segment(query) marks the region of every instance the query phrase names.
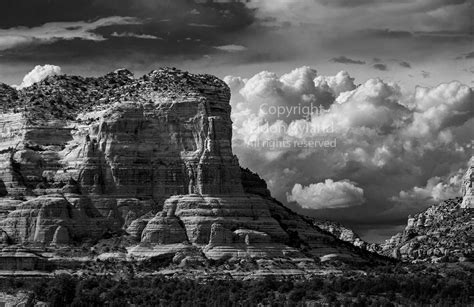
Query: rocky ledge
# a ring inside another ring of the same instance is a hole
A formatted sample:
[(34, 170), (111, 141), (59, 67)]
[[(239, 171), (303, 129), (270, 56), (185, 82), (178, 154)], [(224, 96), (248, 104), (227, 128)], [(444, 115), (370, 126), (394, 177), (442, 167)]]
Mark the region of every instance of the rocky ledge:
[(196, 259), (246, 258), (250, 257), (318, 260), (339, 258), (354, 261), (373, 260), (375, 256), (340, 240), (315, 226), (309, 221), (289, 210), (272, 198), (263, 180), (249, 170), (241, 168), (231, 146), (232, 128), (230, 117), (230, 91), (224, 82), (210, 75), (195, 75), (175, 69), (166, 68), (153, 71), (137, 79), (128, 70), (119, 70), (99, 78), (86, 78), (74, 76), (53, 76), (20, 91), (5, 85), (0, 85), (0, 99), (2, 111), (0, 115), (0, 231), (3, 245), (56, 247), (77, 245), (85, 241), (124, 236), (132, 240), (120, 257), (127, 259), (144, 259), (165, 254), (178, 255), (185, 261)]
[(343, 241), (348, 242), (362, 249), (367, 250), (373, 252), (378, 252), (379, 248), (378, 244), (374, 243), (369, 243), (360, 238), (360, 236), (351, 229), (339, 223), (333, 221), (325, 220), (319, 220), (312, 218), (314, 225), (330, 233), (336, 237)]

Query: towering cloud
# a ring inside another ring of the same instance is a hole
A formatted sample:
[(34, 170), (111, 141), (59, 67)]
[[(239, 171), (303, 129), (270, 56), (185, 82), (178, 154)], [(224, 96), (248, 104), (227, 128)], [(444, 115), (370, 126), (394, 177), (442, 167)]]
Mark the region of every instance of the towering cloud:
[(447, 132), (446, 128), (460, 125), (470, 118), (472, 118), (472, 114), (473, 110), (472, 106), (474, 97), (472, 88), (459, 82), (455, 81), (449, 83), (441, 84), (433, 88), (417, 87), (414, 95), (413, 102), (414, 107), (413, 112), (413, 120), (410, 126), (407, 127), (407, 133), (413, 136), (420, 137), (430, 135), (434, 137), (443, 131)]
[[(235, 151), (244, 165), (263, 175), (274, 195), (294, 206), (294, 202), (300, 204), (295, 209), (336, 209), (329, 212), (320, 210), (316, 215), (343, 220), (357, 222), (404, 219), (406, 215), (422, 209), (434, 199), (453, 196), (457, 182), (453, 180), (452, 187), (442, 186), (441, 182), (462, 167), (470, 156), (474, 119), (472, 107), (473, 91), (469, 86), (456, 82), (441, 84), (433, 88), (417, 87), (414, 92), (408, 92), (395, 83), (376, 78), (368, 80), (356, 87), (354, 80), (347, 72), (341, 72), (333, 76), (318, 76), (315, 70), (308, 67), (301, 67), (281, 76), (271, 72), (261, 72), (248, 79), (230, 76), (225, 78), (232, 91)], [(311, 107), (312, 104), (320, 108), (309, 108), (313, 112), (308, 116), (303, 116), (296, 107)], [(269, 114), (270, 107), (274, 110), (283, 112)], [(387, 215), (395, 207), (396, 213)], [(351, 210), (336, 210), (343, 207)], [(406, 201), (417, 198), (416, 202)]]
[(323, 88), (328, 87), (333, 95), (336, 97), (340, 94), (344, 92), (350, 91), (355, 89), (354, 78), (350, 77), (350, 75), (345, 71), (341, 71), (334, 76), (319, 76), (314, 79), (315, 86), (319, 88)]

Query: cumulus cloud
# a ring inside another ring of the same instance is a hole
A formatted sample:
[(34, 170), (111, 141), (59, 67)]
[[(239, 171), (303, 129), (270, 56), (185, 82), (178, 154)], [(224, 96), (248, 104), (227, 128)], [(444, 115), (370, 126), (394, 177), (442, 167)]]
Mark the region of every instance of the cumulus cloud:
[(101, 35), (93, 31), (99, 28), (114, 25), (129, 25), (138, 24), (142, 23), (139, 19), (131, 17), (112, 16), (112, 17), (103, 18), (90, 22), (86, 21), (68, 22), (53, 22), (47, 23), (41, 26), (28, 28), (24, 27), (18, 27), (6, 29), (0, 29), (0, 50), (4, 50), (16, 47), (16, 46), (35, 43), (36, 44), (46, 44), (55, 42), (61, 40), (70, 40), (77, 39), (95, 41), (102, 41), (107, 39)]
[(411, 123), (404, 131), (404, 135), (415, 137), (443, 138), (447, 142), (451, 141), (452, 135), (444, 130), (449, 127), (462, 125), (473, 116), (472, 101), (473, 103), (473, 90), (469, 86), (461, 84), (460, 82), (455, 81), (449, 83), (441, 84), (433, 88), (417, 87), (411, 102), (413, 106), (413, 119)]
[(21, 84), (18, 88), (23, 88), (28, 87), (47, 78), (47, 77), (55, 75), (60, 75), (61, 73), (61, 68), (58, 66), (46, 64), (42, 66), (38, 65), (31, 71), (27, 74), (25, 75)]
[(354, 78), (350, 77), (347, 71), (341, 71), (334, 76), (317, 76), (314, 80), (316, 87), (321, 88), (328, 88), (334, 95), (334, 97), (338, 97), (341, 93), (353, 90), (355, 89)]
[(335, 57), (331, 59), (331, 61), (336, 63), (351, 64), (357, 64), (362, 65), (360, 64), (364, 64), (367, 62), (360, 60), (356, 60), (343, 56), (338, 56), (340, 57)]
[(331, 106), (327, 113), (323, 114), (322, 119), (333, 119), (338, 126), (344, 131), (355, 128), (370, 128), (382, 133), (396, 129), (404, 124), (406, 115), (408, 111), (406, 107), (398, 101), (402, 95), (400, 89), (395, 83), (387, 83), (378, 78), (369, 80), (352, 91), (340, 94), (336, 99), (336, 103)]
[(229, 75), (223, 78), (223, 80), (230, 88), (233, 94), (238, 94), (238, 93), (244, 86), (248, 80), (248, 79), (243, 78)]
[(343, 208), (360, 205), (365, 201), (363, 189), (356, 186), (355, 183), (346, 180), (338, 181), (334, 181), (330, 179), (326, 179), (325, 181), (307, 186), (303, 186), (300, 184), (295, 184), (290, 194), (286, 195), (289, 202), (293, 201), (298, 203), (302, 208), (311, 209), (336, 208)]
[(318, 76), (316, 70), (309, 67), (301, 67), (281, 76), (267, 71), (259, 73), (248, 79), (237, 77), (228, 76), (223, 79), (230, 87), (233, 95), (231, 103), (233, 107), (232, 116), (236, 138), (249, 142), (259, 139), (273, 139), (286, 140), (319, 133), (330, 132), (332, 124), (330, 118), (324, 121), (312, 120), (334, 103), (336, 96), (355, 89), (354, 79), (346, 72), (342, 71), (334, 76)]
[[(239, 94), (243, 101), (237, 102), (235, 106), (237, 111), (244, 111), (249, 110), (261, 120), (268, 122), (273, 122), (278, 119), (287, 121), (305, 116), (300, 108), (305, 107), (315, 106), (325, 103), (321, 99), (317, 100), (316, 97), (320, 98), (320, 92), (326, 92), (327, 95), (331, 96), (329, 87), (323, 88), (317, 88), (314, 81), (317, 75), (316, 71), (309, 67), (300, 67), (280, 77), (274, 73), (266, 71), (260, 73), (247, 80), (240, 79), (241, 88), (237, 89)], [(286, 106), (301, 107), (298, 109), (284, 110), (282, 114), (276, 114), (273, 109), (280, 107)], [(230, 76), (224, 80), (233, 80)], [(231, 87), (235, 86), (235, 78)], [(239, 117), (238, 112), (234, 116)]]
[[(333, 76), (318, 75), (311, 67), (301, 67), (281, 76), (268, 70), (247, 78), (229, 76), (224, 79), (232, 90), (233, 143), (235, 152), (243, 165), (257, 172), (268, 181), (269, 187), (277, 198), (288, 200), (286, 196), (299, 183), (303, 192), (305, 186), (331, 178), (336, 182), (346, 180), (357, 183), (364, 192), (364, 203), (347, 211), (341, 210), (324, 217), (351, 220), (404, 219), (406, 215), (420, 210), (396, 200), (402, 190), (408, 193), (416, 187), (426, 187), (428, 178), (443, 178), (462, 167), (470, 156), (474, 118), (472, 108), (472, 90), (469, 86), (456, 82), (445, 83), (434, 87), (419, 87), (412, 91), (408, 91), (397, 84), (377, 78), (368, 80), (357, 86), (354, 79), (346, 72), (340, 72)], [(323, 107), (313, 116), (276, 116), (263, 112), (261, 106), (286, 109), (298, 106), (309, 106), (312, 102)], [(396, 214), (385, 214), (398, 205)], [(324, 146), (324, 141), (329, 141), (336, 146)], [(438, 192), (439, 197), (449, 196), (449, 193)], [(310, 209), (300, 204), (296, 209)], [(442, 181), (432, 182), (433, 188)], [(359, 215), (352, 210), (361, 210)], [(300, 144), (314, 144), (306, 147)], [(317, 215), (326, 214), (320, 210)]]
[(381, 63), (377, 63), (377, 64), (372, 65), (373, 68), (381, 71), (387, 71), (388, 69), (387, 65)]
[(421, 204), (426, 204), (430, 202), (436, 202), (460, 196), (460, 189), (463, 181), (464, 169), (460, 169), (454, 174), (448, 178), (435, 176), (429, 179), (428, 180), (425, 186), (420, 187), (416, 186), (409, 190), (400, 191), (399, 195), (392, 197), (393, 201), (400, 203), (406, 206), (415, 206)]
[(280, 77), (270, 72), (261, 72), (245, 82), (241, 79), (229, 76), (225, 79), (235, 91), (237, 83), (241, 87), (234, 99), (242, 97), (243, 101), (233, 101), (234, 109), (233, 118), (236, 130), (235, 137), (241, 137), (247, 142), (259, 139), (266, 139), (291, 140), (324, 137), (335, 132), (334, 129), (341, 133), (355, 133), (357, 129), (371, 129), (377, 133), (385, 133), (398, 128), (404, 124), (409, 111), (405, 106), (398, 102), (401, 95), (400, 89), (396, 84), (384, 82), (380, 79), (371, 79), (356, 88), (354, 81), (347, 72), (340, 72), (334, 76), (317, 76), (316, 71), (308, 67), (302, 67)]

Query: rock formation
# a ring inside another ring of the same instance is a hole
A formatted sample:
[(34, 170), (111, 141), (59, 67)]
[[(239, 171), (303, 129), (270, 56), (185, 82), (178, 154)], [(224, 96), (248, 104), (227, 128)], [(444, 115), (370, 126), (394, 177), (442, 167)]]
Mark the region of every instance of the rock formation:
[(361, 239), (358, 234), (351, 229), (339, 223), (333, 221), (313, 219), (314, 225), (332, 234), (336, 237), (343, 241), (348, 242), (360, 248), (373, 252), (377, 252), (379, 249), (378, 245), (374, 243), (369, 243)]
[(126, 233), (137, 240), (137, 245), (129, 248), (128, 256), (136, 258), (165, 254), (189, 253), (188, 261), (204, 256), (213, 259), (228, 257), (309, 257), (315, 259), (328, 254), (343, 255), (354, 260), (368, 260), (368, 254), (337, 239), (286, 208), (271, 197), (264, 181), (251, 171), (241, 169), (231, 147), (232, 127), (230, 116), (230, 91), (224, 82), (210, 75), (195, 75), (175, 69), (159, 69), (136, 79), (128, 70), (119, 70), (96, 79), (71, 76), (53, 76), (20, 91), (4, 85), (0, 85), (0, 99), (2, 110), (0, 117), (0, 228), (3, 234), (2, 240), (19, 244), (32, 243), (50, 245), (72, 244), (87, 239), (99, 240), (107, 234), (121, 235)]
[(474, 208), (474, 192), (473, 188), (474, 176), (474, 156), (472, 156), (468, 164), (468, 168), (463, 178), (462, 186), (461, 189), (461, 193), (463, 196), (463, 200), (461, 206), (463, 208)]
[(462, 197), (447, 200), (434, 205), (422, 212), (409, 217), (404, 231), (393, 236), (381, 244), (364, 242), (354, 231), (336, 222), (313, 219), (314, 225), (332, 234), (338, 238), (366, 250), (410, 262), (441, 262), (473, 261), (474, 243), (473, 195), (472, 184), (474, 158), (471, 157), (461, 188)]
[(461, 208), (462, 197), (441, 202), (432, 206), (425, 211), (408, 218), (407, 226), (403, 232), (397, 234), (383, 244), (381, 244), (382, 253), (388, 256), (408, 261), (417, 262), (472, 261), (474, 254), (474, 222), (472, 209), (465, 209)]
[(466, 173), (464, 176), (461, 189), (462, 197), (447, 200), (434, 205), (424, 211), (413, 216), (409, 216), (407, 224), (404, 231), (395, 235), (379, 247), (382, 254), (409, 261), (416, 262), (420, 261), (427, 262), (452, 261), (471, 261), (474, 257), (474, 232), (473, 197), (472, 183), (473, 181), (473, 166), (474, 158), (471, 156)]

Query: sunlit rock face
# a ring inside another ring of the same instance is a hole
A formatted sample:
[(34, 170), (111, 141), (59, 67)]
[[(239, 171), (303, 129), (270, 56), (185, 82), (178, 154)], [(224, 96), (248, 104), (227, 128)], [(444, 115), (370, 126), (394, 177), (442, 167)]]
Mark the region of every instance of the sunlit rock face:
[(2, 137), (0, 147), (4, 169), (1, 176), (5, 190), (11, 195), (28, 192), (40, 185), (66, 184), (71, 179), (80, 185), (82, 192), (121, 197), (148, 197), (158, 201), (173, 194), (200, 193), (204, 194), (241, 193), (240, 170), (237, 159), (233, 156), (230, 143), (231, 133), (229, 90), (223, 82), (211, 76), (196, 76), (175, 70), (152, 71), (140, 79), (133, 79), (129, 72), (122, 70), (97, 79), (61, 76), (49, 78), (19, 93), (20, 99), (12, 102), (4, 102), (4, 111), (0, 118)]
[[(87, 78), (63, 76), (51, 77), (20, 92), (3, 85), (1, 95), (3, 112), (0, 116), (0, 193), (5, 199), (20, 198), (30, 199), (40, 195), (69, 192), (75, 192), (87, 198), (102, 216), (114, 220), (112, 225), (119, 229), (125, 223), (159, 206), (161, 202), (171, 195), (192, 193), (207, 194), (224, 194), (241, 193), (240, 168), (231, 148), (230, 93), (226, 85), (216, 78), (206, 75), (198, 76), (171, 69), (161, 69), (136, 80), (127, 70), (120, 70), (99, 78)], [(35, 240), (34, 236), (23, 236), (21, 240)], [(13, 219), (19, 212), (15, 212), (8, 218)], [(12, 231), (12, 236), (17, 237), (16, 232)], [(49, 236), (43, 240), (51, 241)]]
[(463, 200), (461, 206), (463, 208), (474, 208), (474, 192), (473, 188), (474, 176), (474, 155), (470, 160), (468, 166), (468, 168), (463, 178), (462, 186), (461, 189), (461, 193), (463, 196)]
[(85, 78), (73, 76), (52, 76), (20, 91), (2, 84), (0, 88), (1, 113), (0, 118), (0, 227), (3, 241), (16, 243), (71, 244), (86, 239), (101, 239), (105, 234), (130, 235), (138, 245), (128, 251), (131, 258), (198, 249), (208, 258), (217, 259), (225, 256), (238, 257), (319, 257), (329, 254), (343, 254), (357, 260), (367, 259), (361, 251), (340, 241), (289, 210), (272, 198), (264, 180), (247, 169), (241, 169), (231, 147), (232, 131), (229, 87), (222, 81), (210, 75), (195, 75), (175, 69), (159, 69), (137, 79), (128, 70), (119, 70), (98, 78)]
[(314, 225), (332, 234), (336, 237), (343, 241), (348, 242), (360, 248), (373, 252), (378, 252), (379, 248), (378, 244), (374, 243), (370, 243), (366, 242), (359, 237), (359, 235), (352, 230), (339, 223), (331, 221), (325, 220), (319, 220), (312, 218)]

